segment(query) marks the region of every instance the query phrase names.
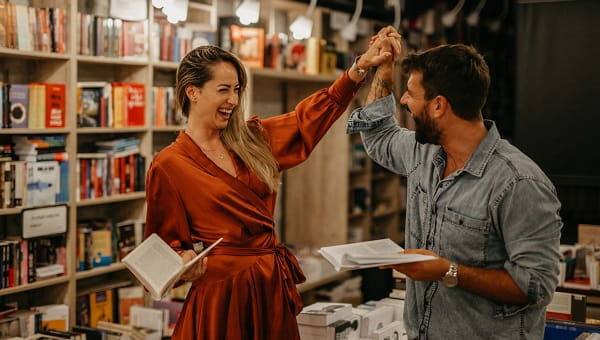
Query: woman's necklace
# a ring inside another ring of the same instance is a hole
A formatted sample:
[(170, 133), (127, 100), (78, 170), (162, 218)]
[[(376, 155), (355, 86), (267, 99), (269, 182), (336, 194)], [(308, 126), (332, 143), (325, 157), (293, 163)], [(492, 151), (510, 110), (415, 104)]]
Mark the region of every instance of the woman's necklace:
[[(213, 153), (217, 152), (217, 149), (210, 150), (202, 147), (200, 144), (201, 143), (196, 142), (194, 137), (191, 136), (193, 135), (186, 130), (186, 134), (192, 138), (192, 140), (194, 140), (198, 146), (205, 154), (208, 153)], [(222, 151), (218, 151), (218, 152), (216, 155), (216, 156), (219, 160), (223, 160), (225, 157), (225, 153)]]
[[(220, 151), (216, 154), (217, 159), (223, 160), (225, 157), (225, 156), (224, 152)], [(202, 151), (206, 152), (205, 153), (209, 152), (213, 153), (217, 150), (208, 150), (201, 147), (200, 147)]]

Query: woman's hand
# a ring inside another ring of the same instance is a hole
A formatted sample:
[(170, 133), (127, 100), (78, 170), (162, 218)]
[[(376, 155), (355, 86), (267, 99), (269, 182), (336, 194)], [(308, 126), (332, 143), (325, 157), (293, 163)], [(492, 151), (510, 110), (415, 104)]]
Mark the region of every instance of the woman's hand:
[[(401, 36), (391, 25), (383, 28), (375, 35), (371, 39), (369, 45), (369, 49), (363, 54), (359, 60), (358, 66), (362, 68), (365, 67), (369, 67), (378, 66), (385, 62), (394, 61), (398, 59), (401, 53)], [(366, 64), (361, 64), (360, 62), (364, 57)]]
[(359, 82), (364, 77), (365, 73), (363, 72), (359, 72), (359, 70), (367, 70), (372, 67), (383, 65), (391, 65), (386, 68), (386, 72), (393, 72), (393, 67), (391, 66), (395, 60), (397, 60), (401, 53), (400, 36), (393, 27), (389, 26), (379, 31), (377, 35), (373, 36), (370, 41), (368, 50), (356, 60), (356, 64), (351, 69), (349, 74), (352, 80)]
[(393, 60), (396, 61), (400, 57), (401, 49), (401, 35), (397, 32), (395, 28), (391, 26), (386, 26), (379, 31), (376, 35), (372, 36), (370, 41), (369, 46), (372, 46), (379, 38), (386, 37), (392, 38), (396, 40), (396, 43), (392, 44), (395, 46), (394, 51)]
[[(185, 272), (181, 275), (180, 279), (187, 281), (194, 281), (198, 279), (206, 272), (207, 266), (207, 257), (205, 257), (196, 263), (190, 268)], [(178, 254), (182, 257), (184, 264), (189, 262), (198, 255), (192, 250), (186, 250)]]

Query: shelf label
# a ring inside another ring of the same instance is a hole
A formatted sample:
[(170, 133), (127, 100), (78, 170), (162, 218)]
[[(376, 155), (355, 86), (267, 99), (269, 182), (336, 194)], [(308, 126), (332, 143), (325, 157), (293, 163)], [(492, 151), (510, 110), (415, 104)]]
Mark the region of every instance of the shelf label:
[(22, 214), (23, 219), (22, 236), (24, 239), (56, 234), (67, 232), (67, 205), (60, 205), (58, 206), (42, 208), (28, 209), (24, 210)]

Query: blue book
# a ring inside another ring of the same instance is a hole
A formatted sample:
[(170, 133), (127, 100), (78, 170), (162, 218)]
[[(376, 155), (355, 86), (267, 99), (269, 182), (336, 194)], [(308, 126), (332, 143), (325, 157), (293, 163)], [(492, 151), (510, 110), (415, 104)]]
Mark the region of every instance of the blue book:
[(10, 84), (9, 94), (10, 110), (9, 109), (10, 125), (13, 128), (28, 128), (29, 110), (29, 86), (25, 84)]

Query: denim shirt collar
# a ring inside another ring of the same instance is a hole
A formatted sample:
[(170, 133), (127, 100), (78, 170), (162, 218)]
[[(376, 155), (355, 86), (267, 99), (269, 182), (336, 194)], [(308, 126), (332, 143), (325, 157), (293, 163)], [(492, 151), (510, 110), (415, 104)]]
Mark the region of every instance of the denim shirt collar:
[(488, 131), (487, 135), (481, 142), (466, 164), (464, 165), (463, 170), (477, 177), (481, 177), (486, 167), (500, 140), (500, 135), (493, 121), (489, 120), (484, 120), (484, 124)]

